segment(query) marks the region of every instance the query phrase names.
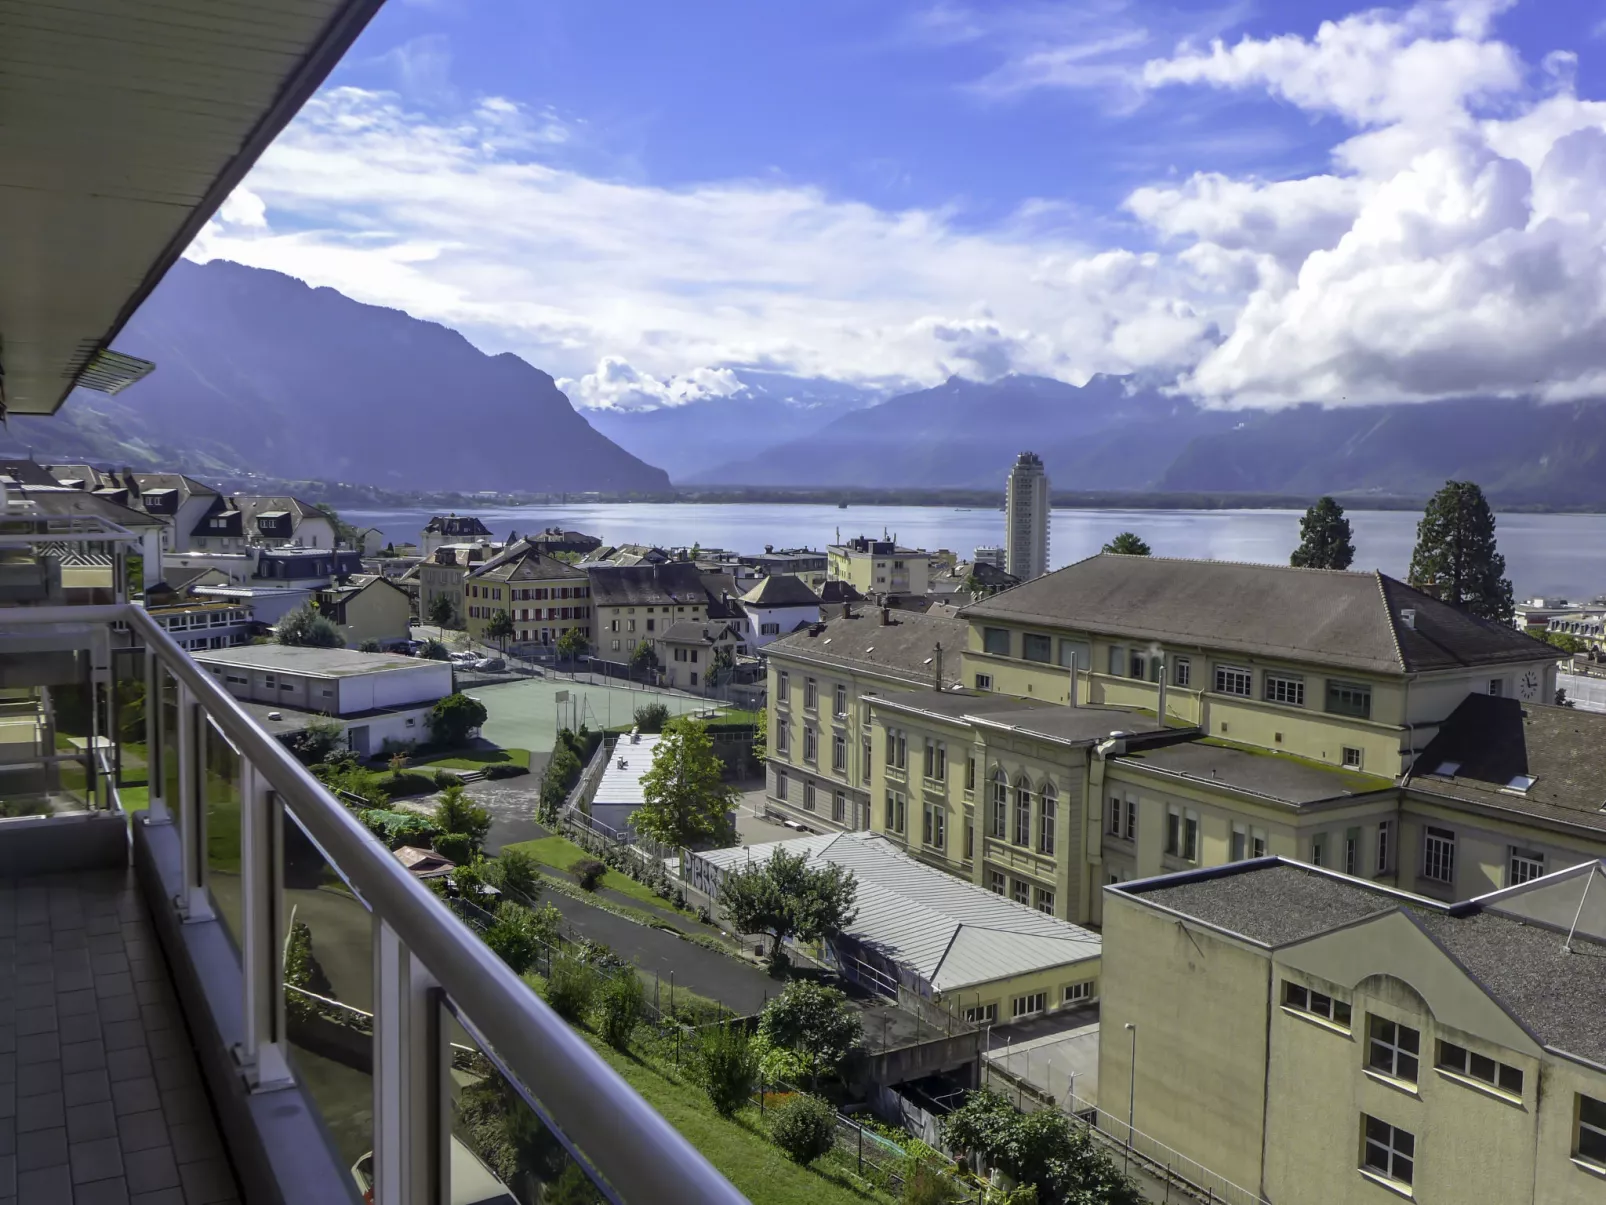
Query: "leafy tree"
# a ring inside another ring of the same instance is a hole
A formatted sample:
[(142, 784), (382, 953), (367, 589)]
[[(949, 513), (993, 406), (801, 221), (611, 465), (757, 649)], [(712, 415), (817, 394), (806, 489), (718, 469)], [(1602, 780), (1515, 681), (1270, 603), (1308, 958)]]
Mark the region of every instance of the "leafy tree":
[(787, 1156), (801, 1165), (807, 1165), (830, 1151), (835, 1143), (835, 1112), (823, 1099), (807, 1094), (797, 1094), (773, 1112), (770, 1122), (771, 1137)]
[(644, 804), (631, 816), (636, 831), (669, 845), (684, 846), (702, 840), (729, 840), (731, 827), (729, 813), (734, 809), (737, 791), (723, 780), (723, 764), (715, 754), (706, 726), (685, 716), (667, 722), (654, 750), (652, 765), (640, 780)]
[(714, 649), (707, 678), (710, 684), (717, 684), (723, 680), (728, 680), (733, 672), (735, 664), (735, 657), (733, 649), (729, 646), (724, 646)]
[(576, 753), (566, 745), (560, 743), (549, 760), (543, 774), (539, 807), (542, 820), (549, 825), (555, 823), (560, 809), (583, 771), (583, 767)]
[(640, 977), (634, 969), (626, 967), (606, 981), (600, 993), (599, 1006), (601, 1032), (605, 1040), (616, 1049), (625, 1050), (631, 1035), (645, 1014), (644, 990)]
[(590, 649), (589, 641), (579, 628), (569, 628), (560, 635), (556, 644), (556, 650), (560, 656), (572, 662), (586, 655)]
[(522, 974), (536, 964), (546, 938), (533, 910), (510, 901), (504, 901), (497, 908), (494, 922), (482, 933), (483, 941), (517, 974)]
[(491, 816), (489, 811), (469, 797), (461, 784), (454, 784), (443, 791), (434, 811), (433, 820), (441, 832), (464, 834), (476, 852), (481, 847), (491, 825)]
[(533, 900), (538, 896), (540, 888), (540, 875), (537, 861), (524, 850), (513, 847), (504, 848), (493, 864), (493, 877), (496, 885), (505, 892)]
[(1101, 552), (1135, 556), (1151, 556), (1150, 546), (1133, 532), (1123, 532), (1101, 547)]
[(703, 1030), (700, 1036), (693, 1072), (719, 1116), (729, 1118), (747, 1103), (758, 1073), (757, 1057), (747, 1032), (738, 1026), (726, 1024)]
[(1514, 614), (1512, 587), (1505, 575), (1505, 560), (1496, 547), (1494, 515), (1477, 483), (1450, 481), (1432, 497), (1418, 526), (1418, 536), (1409, 571), (1410, 585), (1483, 619), (1510, 625)]
[(292, 752), (305, 764), (311, 765), (328, 760), (331, 755), (347, 747), (345, 726), (328, 716), (316, 716), (309, 719), (302, 731), (291, 735), (287, 742)]
[(590, 1013), (600, 985), (596, 969), (575, 957), (564, 956), (553, 959), (543, 995), (550, 1007), (571, 1024), (578, 1024)]
[(834, 1071), (862, 1041), (862, 1023), (859, 1011), (850, 1004), (842, 991), (807, 980), (795, 980), (766, 1004), (759, 1021), (758, 1035), (773, 1045), (793, 1050), (802, 1056), (805, 1067), (816, 1082), (821, 1071)]
[(430, 638), (425, 641), (418, 654), (419, 658), (440, 661), (449, 660), (449, 651), (444, 644), (434, 638)]
[(971, 1092), (964, 1104), (941, 1121), (943, 1141), (958, 1154), (977, 1152), (988, 1166), (1000, 1169), (1023, 1186), (1036, 1188), (1037, 1199), (1047, 1205), (1143, 1205), (1144, 1199), (1137, 1188), (1093, 1142), (1086, 1128), (1075, 1125), (1059, 1110), (1048, 1109), (1021, 1115), (1004, 1097), (989, 1091)]
[(438, 700), (429, 713), (427, 721), (434, 743), (449, 748), (462, 745), (468, 738), (471, 731), (483, 725), (488, 715), (485, 705), (470, 696), (457, 692)]
[[(474, 853), (473, 843), (466, 833), (455, 832), (437, 832), (433, 840), (433, 850), (456, 864), (459, 870), (464, 870), (473, 859)], [(475, 887), (481, 885), (477, 871), (475, 877)], [(468, 893), (460, 881), (458, 886)]]
[(485, 631), (487, 638), (498, 641), (500, 650), (505, 654), (507, 640), (515, 635), (515, 626), (510, 612), (506, 610), (497, 610), (486, 624)]
[(838, 934), (856, 919), (856, 879), (852, 872), (834, 864), (810, 865), (806, 854), (790, 854), (777, 846), (768, 861), (751, 864), (738, 873), (725, 875), (718, 901), (737, 931), (744, 934), (764, 933), (772, 936), (770, 963), (772, 973), (780, 973), (785, 964), (784, 941), (790, 937), (808, 941), (828, 940)]
[(323, 648), (344, 648), (346, 642), (334, 623), (317, 612), (310, 602), (284, 616), (277, 625), (275, 631), (277, 644), (284, 645)]
[(768, 737), (767, 726), (762, 721), (756, 728), (752, 742), (750, 754), (755, 772), (763, 774), (768, 755)]
[(1294, 567), (1343, 570), (1350, 568), (1354, 556), (1351, 527), (1341, 506), (1331, 496), (1323, 496), (1307, 510), (1301, 521), (1301, 542), (1291, 555), (1290, 564)]
[(1590, 646), (1587, 642), (1569, 633), (1545, 630), (1537, 633), (1539, 638), (1555, 647), (1562, 652), (1570, 655), (1574, 655), (1587, 652)]
[(647, 673), (659, 669), (660, 663), (657, 653), (647, 641), (641, 640), (632, 653), (630, 661), (630, 667), (633, 672)]
[(383, 651), (380, 641), (375, 638), (368, 638), (361, 641), (357, 650), (366, 653), (378, 653)]
[(456, 609), (450, 597), (444, 594), (438, 594), (432, 599), (427, 608), (425, 617), (438, 628), (455, 628), (459, 626), (456, 621)]
[(660, 701), (643, 705), (635, 709), (633, 719), (636, 726), (642, 733), (657, 733), (662, 731), (670, 716), (669, 708)]

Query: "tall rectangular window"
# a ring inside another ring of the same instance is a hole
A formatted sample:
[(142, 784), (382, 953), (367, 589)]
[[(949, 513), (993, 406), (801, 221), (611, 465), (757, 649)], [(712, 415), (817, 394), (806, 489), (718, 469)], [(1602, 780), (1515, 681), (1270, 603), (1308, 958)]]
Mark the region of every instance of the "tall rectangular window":
[(1545, 872), (1545, 855), (1541, 852), (1512, 846), (1509, 851), (1509, 864), (1508, 885), (1519, 885), (1544, 876)]
[(992, 782), (992, 796), (990, 834), (995, 839), (1002, 840), (1006, 838), (1008, 807), (1008, 784), (1002, 769), (995, 771)]
[(1057, 822), (1057, 792), (1052, 784), (1045, 784), (1040, 796), (1038, 845), (1038, 853), (1051, 857), (1055, 851), (1055, 830)]
[(1389, 872), (1393, 865), (1393, 848), (1394, 822), (1390, 820), (1379, 821), (1377, 836), (1376, 873), (1381, 874)]
[(781, 801), (788, 801), (789, 795), (789, 776), (783, 771), (779, 771), (776, 777), (776, 798)]
[(1016, 903), (1029, 906), (1030, 900), (1030, 890), (1031, 886), (1027, 881), (1020, 879), (1014, 879), (1012, 885), (1012, 897)]
[(1038, 887), (1034, 891), (1034, 907), (1040, 912), (1050, 915), (1054, 915), (1055, 897), (1055, 892)]
[(946, 805), (928, 802), (923, 807), (923, 844), (938, 849), (946, 848)]
[(1108, 673), (1112, 676), (1119, 676), (1124, 672), (1125, 664), (1125, 649), (1119, 646), (1110, 646), (1108, 650)]
[(976, 767), (976, 762), (974, 756), (967, 756), (966, 765), (966, 772), (964, 789), (967, 793), (973, 792), (975, 787)]
[(1171, 806), (1168, 811), (1167, 824), (1166, 853), (1190, 862), (1198, 860), (1199, 815), (1195, 810)]
[(1360, 874), (1360, 852), (1361, 830), (1357, 828), (1351, 828), (1346, 830), (1344, 842), (1343, 863), (1343, 873), (1353, 876)]
[(989, 872), (989, 888), (992, 892), (1001, 896), (1006, 894), (1006, 877), (1003, 872), (994, 870)]
[(804, 743), (803, 756), (806, 762), (813, 764), (817, 762), (817, 747), (818, 739), (816, 731), (812, 726), (806, 725), (803, 730)]
[(1173, 685), (1180, 687), (1189, 687), (1191, 683), (1191, 663), (1188, 657), (1174, 657), (1172, 664), (1172, 677)]
[(1578, 1127), (1576, 1141), (1576, 1153), (1579, 1158), (1606, 1168), (1606, 1101), (1579, 1094), (1577, 1098), (1578, 1106)]
[(1134, 679), (1143, 680), (1146, 675), (1146, 660), (1144, 654), (1135, 650), (1129, 653), (1128, 676)]
[(1419, 1031), (1373, 1014), (1368, 1014), (1368, 1067), (1390, 1077), (1413, 1084), (1418, 1082), (1420, 1042)]
[(845, 792), (837, 791), (833, 793), (832, 812), (832, 821), (838, 824), (845, 823), (847, 806)]
[(842, 733), (833, 734), (832, 750), (832, 770), (839, 773), (846, 773), (846, 738)]
[(1120, 837), (1124, 835), (1123, 820), (1124, 803), (1120, 796), (1110, 796), (1107, 818), (1107, 830), (1110, 835)]
[(890, 831), (902, 834), (905, 829), (905, 797), (902, 793), (889, 791), (886, 796), (885, 827)]
[(789, 736), (789, 725), (783, 721), (778, 720), (775, 726), (775, 747), (776, 753), (782, 756), (789, 756), (790, 751)]
[(1455, 880), (1455, 861), (1456, 839), (1453, 831), (1429, 826), (1425, 829), (1423, 863), (1423, 877), (1429, 880), (1446, 884), (1453, 884)]
[(803, 805), (804, 809), (812, 812), (816, 810), (816, 788), (813, 782), (805, 781), (803, 791)]
[(839, 684), (835, 686), (833, 714), (838, 717), (846, 717), (848, 710), (848, 694), (846, 685)]
[(1234, 824), (1232, 831), (1232, 844), (1231, 861), (1259, 858), (1266, 856), (1267, 842), (1265, 830), (1240, 824)]
[(782, 670), (777, 672), (776, 706), (781, 707), (787, 706), (789, 702), (790, 677), (788, 671)]
[(1363, 1115), (1363, 1138), (1362, 1167), (1387, 1179), (1405, 1185), (1412, 1185), (1414, 1174), (1414, 1135), (1406, 1131), (1368, 1115)]
[(1225, 665), (1216, 665), (1215, 670), (1215, 692), (1244, 697), (1253, 696), (1253, 672), (1247, 669)]
[(871, 776), (872, 768), (873, 740), (869, 737), (865, 737), (862, 742), (862, 756), (861, 777), (867, 783)]
[(1014, 844), (1028, 848), (1031, 843), (1031, 795), (1029, 786), (1024, 778), (1017, 782), (1015, 789), (1015, 811)]

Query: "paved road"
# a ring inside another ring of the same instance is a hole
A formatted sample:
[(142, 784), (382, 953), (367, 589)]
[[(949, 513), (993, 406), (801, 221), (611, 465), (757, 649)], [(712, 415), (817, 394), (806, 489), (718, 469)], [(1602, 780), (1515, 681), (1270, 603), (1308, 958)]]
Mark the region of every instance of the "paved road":
[(649, 975), (658, 974), (662, 999), (667, 1003), (671, 974), (675, 985), (721, 1002), (744, 1016), (759, 1011), (769, 996), (776, 994), (779, 985), (763, 971), (727, 955), (592, 906), (579, 899), (551, 892), (542, 897), (556, 906), (575, 933), (605, 944)]

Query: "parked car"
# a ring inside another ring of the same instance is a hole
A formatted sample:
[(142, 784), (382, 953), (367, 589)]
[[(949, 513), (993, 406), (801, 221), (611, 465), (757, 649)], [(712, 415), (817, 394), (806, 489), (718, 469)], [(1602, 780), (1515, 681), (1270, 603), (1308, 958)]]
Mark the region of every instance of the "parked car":
[(454, 663), (471, 664), (479, 659), (479, 655), (472, 652), (453, 652), (448, 654), (448, 659)]
[(502, 671), (506, 669), (506, 662), (501, 657), (486, 657), (474, 662), (473, 667), (477, 670), (491, 672)]
[[(450, 1195), (449, 1205), (519, 1205), (517, 1198), (461, 1140), (454, 1136), (451, 1140)], [(351, 1169), (352, 1175), (367, 1205), (373, 1205), (373, 1153), (369, 1152), (361, 1157)]]

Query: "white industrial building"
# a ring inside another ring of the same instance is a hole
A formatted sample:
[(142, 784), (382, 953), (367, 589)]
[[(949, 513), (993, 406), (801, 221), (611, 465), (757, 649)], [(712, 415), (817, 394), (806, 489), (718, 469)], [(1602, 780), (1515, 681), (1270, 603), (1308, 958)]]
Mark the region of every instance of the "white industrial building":
[(899, 989), (942, 1002), (973, 1021), (1006, 1022), (1096, 1000), (1102, 940), (1097, 934), (996, 894), (910, 857), (885, 838), (863, 830), (824, 834), (750, 846), (687, 853), (684, 874), (688, 884), (716, 900), (724, 875), (768, 860), (776, 849), (852, 870), (857, 882), (857, 918), (830, 951), (845, 976), (892, 997)]
[(615, 832), (625, 832), (630, 828), (630, 816), (644, 803), (641, 780), (652, 764), (659, 737), (656, 733), (642, 734), (634, 732), (618, 741), (600, 779), (589, 809), (592, 820)]
[(362, 755), (379, 750), (387, 739), (401, 744), (427, 740), (426, 716), (435, 703), (453, 692), (451, 663), (388, 654), (270, 644), (194, 652), (195, 659), (213, 674), (235, 698), (241, 700), (266, 729), (278, 736), (304, 728), (310, 717), (323, 714), (341, 721), (346, 726), (351, 749)]

